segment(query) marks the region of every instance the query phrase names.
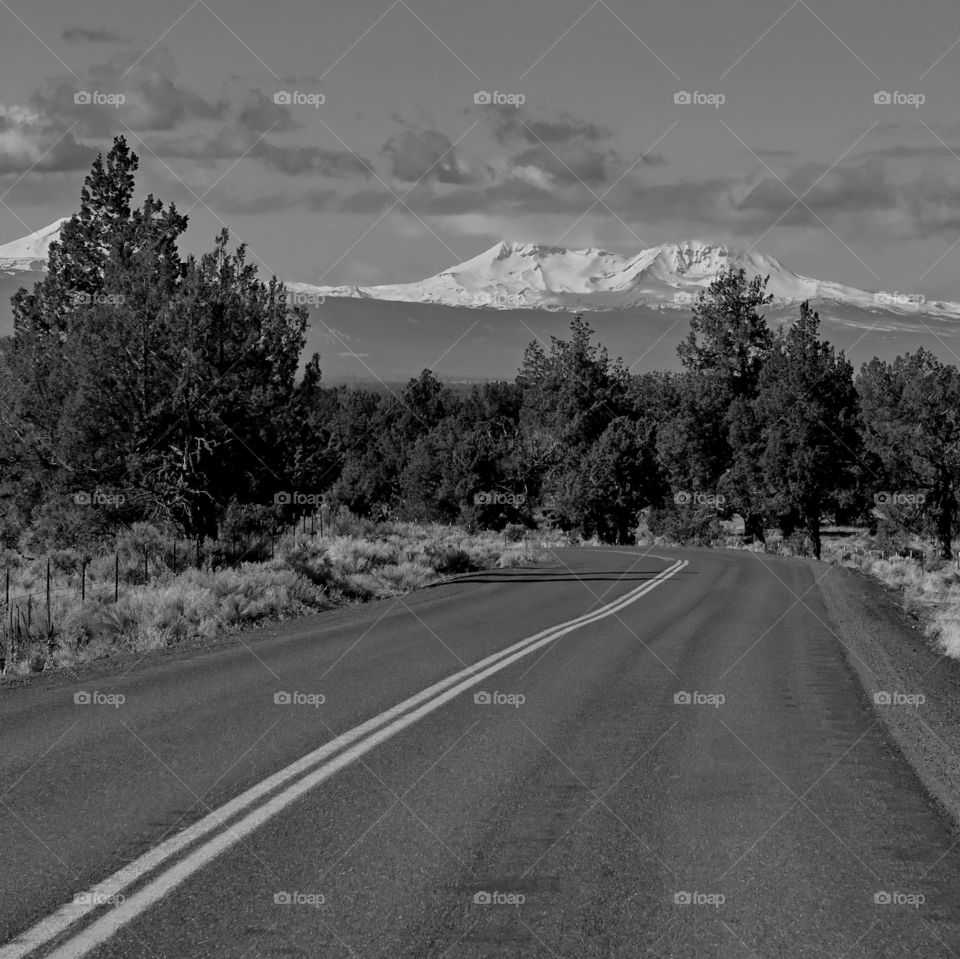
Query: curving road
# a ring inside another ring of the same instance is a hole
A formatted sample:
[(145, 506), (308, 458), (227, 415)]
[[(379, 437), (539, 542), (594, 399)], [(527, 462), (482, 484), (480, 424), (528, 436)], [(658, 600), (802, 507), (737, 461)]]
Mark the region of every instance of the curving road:
[(960, 845), (882, 729), (844, 660), (841, 639), (817, 582), (828, 567), (747, 553), (564, 549), (545, 567), (486, 573), (400, 598), (293, 622), (227, 645), (94, 669), (0, 692), (0, 942), (0, 959), (19, 957), (558, 957), (935, 957), (960, 955)]

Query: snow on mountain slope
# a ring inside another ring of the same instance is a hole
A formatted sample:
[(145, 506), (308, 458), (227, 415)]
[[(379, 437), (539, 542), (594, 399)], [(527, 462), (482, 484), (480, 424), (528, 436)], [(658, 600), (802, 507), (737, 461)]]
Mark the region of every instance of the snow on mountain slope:
[(17, 272), (42, 270), (46, 264), (50, 243), (59, 238), (60, 228), (67, 218), (62, 218), (49, 225), (25, 237), (0, 246), (0, 270)]
[[(698, 292), (705, 289), (724, 267), (743, 268), (749, 276), (769, 276), (768, 291), (775, 297), (775, 305), (785, 306), (809, 300), (826, 305), (853, 307), (873, 313), (928, 316), (944, 320), (960, 319), (960, 304), (889, 292), (877, 293), (793, 273), (774, 257), (751, 251), (736, 251), (724, 245), (700, 240), (686, 240), (653, 247), (632, 255), (622, 255), (594, 248), (577, 250), (505, 240), (470, 259), (419, 282), (371, 286), (318, 286), (302, 283), (287, 283), (290, 289), (314, 300), (317, 296), (363, 298), (397, 302), (508, 309), (587, 310), (612, 310), (642, 306), (657, 309), (688, 309)], [(44, 270), (49, 247), (67, 218), (62, 218), (32, 234), (0, 246), (0, 273), (35, 272)]]
[(505, 240), (465, 262), (419, 282), (365, 287), (320, 287), (299, 283), (288, 284), (294, 291), (337, 297), (359, 297), (406, 302), (481, 307), (603, 310), (636, 306), (663, 308), (688, 308), (696, 294), (707, 287), (723, 267), (744, 268), (749, 276), (769, 276), (768, 290), (779, 304), (797, 303), (804, 300), (829, 301), (868, 309), (960, 317), (960, 304), (933, 302), (894, 293), (876, 293), (795, 274), (774, 257), (751, 251), (735, 251), (721, 244), (692, 240), (652, 247), (629, 257), (597, 249), (574, 250)]

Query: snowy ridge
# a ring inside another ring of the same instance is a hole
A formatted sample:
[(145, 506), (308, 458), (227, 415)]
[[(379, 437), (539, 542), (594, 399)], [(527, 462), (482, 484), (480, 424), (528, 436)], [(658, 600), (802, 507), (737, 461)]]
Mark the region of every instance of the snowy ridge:
[(604, 310), (635, 306), (662, 308), (688, 308), (693, 299), (726, 267), (743, 268), (749, 276), (769, 276), (768, 289), (777, 304), (794, 304), (804, 300), (825, 301), (892, 312), (960, 317), (959, 303), (929, 302), (891, 292), (880, 294), (793, 273), (775, 258), (752, 251), (736, 251), (724, 245), (700, 240), (686, 240), (650, 248), (628, 256), (593, 248), (577, 250), (504, 240), (477, 256), (425, 280), (412, 283), (359, 287), (327, 287), (298, 283), (288, 284), (294, 291), (336, 297), (362, 297), (405, 302), (474, 307)]
[(22, 238), (0, 246), (0, 270), (16, 272), (27, 271), (39, 271), (45, 269), (50, 244), (59, 238), (61, 226), (68, 218), (61, 218), (53, 223)]

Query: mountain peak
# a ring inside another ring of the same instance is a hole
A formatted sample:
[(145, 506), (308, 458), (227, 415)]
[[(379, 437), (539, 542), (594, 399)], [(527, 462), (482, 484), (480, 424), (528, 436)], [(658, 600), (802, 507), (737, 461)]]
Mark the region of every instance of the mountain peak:
[(50, 244), (59, 239), (61, 228), (70, 217), (64, 217), (22, 238), (0, 246), (0, 269), (23, 271), (43, 269), (47, 261)]

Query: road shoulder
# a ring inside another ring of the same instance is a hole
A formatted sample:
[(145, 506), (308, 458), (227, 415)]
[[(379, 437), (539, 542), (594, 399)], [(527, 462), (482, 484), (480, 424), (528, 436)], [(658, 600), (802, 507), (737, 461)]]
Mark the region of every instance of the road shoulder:
[[(960, 663), (936, 652), (899, 605), (897, 593), (852, 570), (810, 562), (847, 663), (858, 680), (869, 708), (879, 715), (894, 746), (903, 754), (937, 806), (949, 816), (955, 828), (960, 829)], [(919, 696), (925, 697), (921, 703), (914, 705)]]

